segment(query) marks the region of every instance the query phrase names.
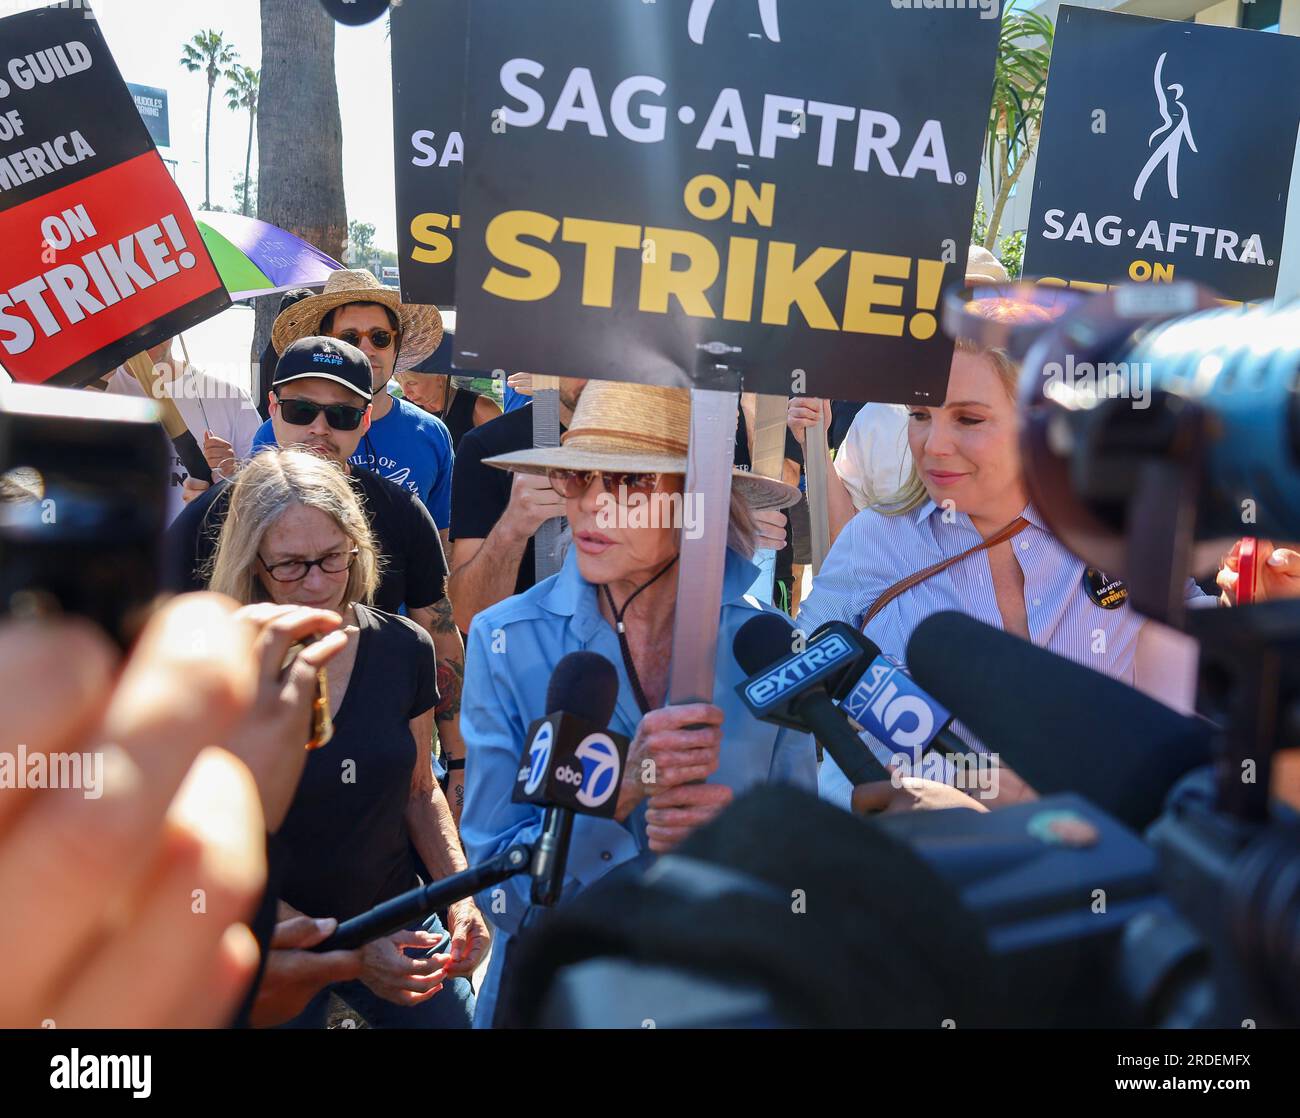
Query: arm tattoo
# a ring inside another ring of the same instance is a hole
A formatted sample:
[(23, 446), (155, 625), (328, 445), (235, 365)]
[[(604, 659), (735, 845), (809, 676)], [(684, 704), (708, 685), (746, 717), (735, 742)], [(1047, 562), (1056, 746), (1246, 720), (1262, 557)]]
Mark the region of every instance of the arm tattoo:
[(444, 598), (430, 606), (433, 615), (432, 620), (432, 632), (436, 634), (453, 633), (458, 632), (453, 618), (452, 607), (448, 599)]
[(437, 683), (440, 699), (435, 711), (436, 722), (453, 721), (458, 718), (461, 705), (461, 696), (464, 668), (462, 660), (448, 658), (438, 660), (437, 673)]

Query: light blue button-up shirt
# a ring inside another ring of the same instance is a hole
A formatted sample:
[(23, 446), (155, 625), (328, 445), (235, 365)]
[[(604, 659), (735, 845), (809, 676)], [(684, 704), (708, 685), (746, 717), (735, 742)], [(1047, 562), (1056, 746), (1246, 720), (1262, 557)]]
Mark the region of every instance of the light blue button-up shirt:
[[(826, 621), (839, 620), (861, 628), (868, 609), (885, 590), (903, 578), (981, 543), (983, 539), (966, 514), (945, 510), (930, 500), (913, 512), (890, 517), (869, 508), (858, 512), (836, 538), (797, 617), (798, 628), (809, 634)], [(1024, 600), (1032, 643), (1113, 678), (1133, 684), (1138, 635), (1146, 620), (1126, 602), (1115, 608), (1102, 608), (1089, 597), (1084, 580), (1088, 567), (1053, 535), (1031, 504), (1021, 514), (1030, 524), (1009, 542), (1024, 576)], [(907, 642), (917, 625), (932, 613), (949, 610), (961, 611), (989, 625), (1002, 628), (987, 551), (966, 558), (899, 595), (873, 618), (863, 632), (885, 653), (905, 662)], [(828, 755), (822, 762), (818, 788), (822, 797), (848, 808), (852, 785)], [(884, 765), (896, 751), (865, 732), (861, 737)], [(952, 729), (977, 750), (985, 747), (956, 719)], [(1189, 580), (1187, 599), (1205, 597)]]
[[(627, 676), (615, 632), (599, 611), (596, 588), (582, 579), (572, 549), (558, 574), (480, 613), (470, 627), (460, 725), (467, 749), (466, 794), (460, 831), (471, 865), (502, 852), (515, 843), (531, 843), (540, 836), (544, 811), (539, 807), (511, 802), (528, 726), (545, 713), (546, 692), (553, 669), (570, 652), (589, 649), (606, 657), (617, 669), (620, 690), (610, 728), (632, 739), (642, 716)], [(760, 609), (772, 609), (745, 595), (758, 569), (738, 554), (727, 551), (718, 639), (713, 702), (724, 714), (720, 765), (710, 782), (728, 785), (737, 795), (760, 783), (787, 782), (812, 790), (817, 784), (815, 750), (810, 736), (755, 720), (734, 690), (745, 677), (731, 652), (735, 632)], [(648, 849), (643, 804), (624, 822), (581, 815), (575, 818), (564, 889), (566, 897)], [(479, 907), (496, 928), (491, 963), (477, 1002), (476, 1025), (491, 1025), (504, 957), (529, 905), (530, 880), (525, 874), (477, 896)]]

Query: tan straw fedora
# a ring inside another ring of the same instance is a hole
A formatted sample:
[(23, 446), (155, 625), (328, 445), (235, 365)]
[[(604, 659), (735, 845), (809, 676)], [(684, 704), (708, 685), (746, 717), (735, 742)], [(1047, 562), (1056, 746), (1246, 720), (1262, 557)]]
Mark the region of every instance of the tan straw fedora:
[[(516, 472), (542, 474), (551, 469), (686, 474), (690, 420), (689, 390), (618, 382), (590, 380), (581, 394), (570, 426), (558, 448), (534, 448), (486, 459), (484, 463)], [(780, 481), (733, 469), (732, 486), (753, 509), (780, 509), (794, 505), (802, 498), (799, 490)]]
[(380, 304), (391, 310), (398, 317), (401, 340), (394, 371), (398, 373), (408, 371), (431, 355), (442, 340), (443, 326), (439, 310), (434, 306), (402, 304), (398, 291), (384, 286), (367, 270), (340, 269), (331, 273), (321, 293), (303, 299), (282, 311), (274, 321), (271, 341), (278, 355), (289, 345), (302, 338), (319, 335), (322, 320), (330, 310), (349, 303), (368, 302)]

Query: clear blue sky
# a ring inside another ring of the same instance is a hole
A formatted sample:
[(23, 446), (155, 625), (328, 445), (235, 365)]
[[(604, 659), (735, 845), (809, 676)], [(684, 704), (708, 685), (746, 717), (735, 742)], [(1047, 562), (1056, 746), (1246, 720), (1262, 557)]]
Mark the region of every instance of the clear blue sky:
[[(179, 64), (182, 43), (204, 28), (220, 31), (239, 51), (240, 61), (259, 69), (261, 57), (259, 0), (92, 0), (92, 7), (125, 80), (168, 90), (172, 147), (161, 154), (178, 162), (177, 181), (192, 207), (203, 202), (203, 131), (207, 89), (205, 73), (190, 73)], [(378, 247), (396, 250), (394, 203), (390, 55), (383, 18), (364, 28), (337, 28), (336, 59), (344, 142), (344, 175), (348, 218), (375, 224)], [(234, 184), (243, 171), (248, 131), (248, 114), (227, 109), (220, 79), (212, 111), (212, 202), (227, 208), (234, 207)], [(9, 0), (2, 12), (42, 6), (41, 0)], [(257, 176), (257, 151), (255, 138), (251, 175)]]

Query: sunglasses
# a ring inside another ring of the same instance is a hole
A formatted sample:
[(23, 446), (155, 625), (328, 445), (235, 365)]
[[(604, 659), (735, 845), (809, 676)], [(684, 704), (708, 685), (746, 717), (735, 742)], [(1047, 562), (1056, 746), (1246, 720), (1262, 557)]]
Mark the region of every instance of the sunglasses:
[(606, 494), (613, 495), (620, 491), (647, 494), (655, 490), (661, 475), (656, 473), (611, 472), (552, 469), (547, 471), (548, 480), (556, 492), (567, 499), (576, 499), (582, 497), (590, 486), (593, 478), (599, 476)]
[(335, 430), (344, 431), (355, 431), (364, 417), (366, 409), (340, 404), (325, 405), (302, 399), (284, 399), (277, 395), (276, 399), (280, 406), (280, 414), (284, 421), (295, 426), (309, 426), (323, 412), (330, 427)]
[(317, 566), (326, 574), (338, 574), (349, 570), (359, 553), (359, 549), (355, 547), (347, 552), (333, 552), (313, 560), (290, 560), (269, 565), (259, 554), (258, 558), (271, 578), (278, 582), (291, 583), (305, 579), (312, 568)]
[(354, 346), (359, 346), (362, 339), (368, 339), (376, 350), (386, 350), (392, 345), (395, 339), (394, 333), (382, 327), (363, 331), (352, 329), (343, 330), (334, 335), (339, 340)]

